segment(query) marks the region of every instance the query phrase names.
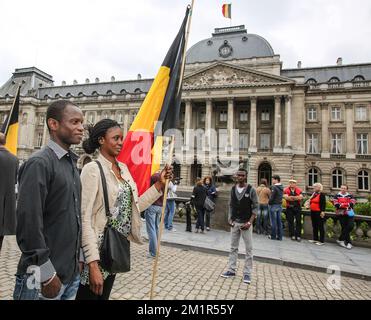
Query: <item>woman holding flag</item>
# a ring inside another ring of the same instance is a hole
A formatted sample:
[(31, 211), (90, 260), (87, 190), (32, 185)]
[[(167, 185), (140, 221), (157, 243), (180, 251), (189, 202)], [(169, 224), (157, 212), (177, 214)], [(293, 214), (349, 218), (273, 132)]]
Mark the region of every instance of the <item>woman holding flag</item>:
[[(87, 154), (92, 154), (98, 149), (97, 160), (102, 167), (107, 186), (110, 217), (109, 223), (131, 241), (142, 245), (140, 230), (141, 225), (140, 214), (162, 195), (166, 180), (171, 176), (171, 167), (167, 166), (162, 170), (160, 180), (139, 197), (137, 186), (125, 164), (118, 161), (117, 158), (123, 146), (123, 134), (119, 125), (115, 120), (103, 119), (94, 126), (89, 128), (89, 138), (84, 141), (83, 148)], [(82, 216), (82, 248), (85, 259), (81, 274), (81, 281), (76, 300), (108, 300), (115, 280), (115, 274), (111, 274), (100, 266), (100, 258), (99, 249), (103, 239), (104, 230), (108, 220), (106, 216), (103, 192), (103, 184), (98, 163), (94, 161), (84, 167), (81, 174), (82, 192), (81, 212)]]

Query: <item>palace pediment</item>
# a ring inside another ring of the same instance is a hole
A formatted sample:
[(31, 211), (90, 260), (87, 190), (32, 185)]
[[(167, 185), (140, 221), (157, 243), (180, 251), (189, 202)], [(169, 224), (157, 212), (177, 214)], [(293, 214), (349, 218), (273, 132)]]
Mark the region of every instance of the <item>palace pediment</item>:
[(188, 75), (184, 77), (183, 86), (183, 90), (198, 89), (234, 87), (250, 87), (278, 85), (293, 84), (293, 80), (282, 77), (269, 74), (247, 68), (234, 66), (223, 63), (218, 63)]

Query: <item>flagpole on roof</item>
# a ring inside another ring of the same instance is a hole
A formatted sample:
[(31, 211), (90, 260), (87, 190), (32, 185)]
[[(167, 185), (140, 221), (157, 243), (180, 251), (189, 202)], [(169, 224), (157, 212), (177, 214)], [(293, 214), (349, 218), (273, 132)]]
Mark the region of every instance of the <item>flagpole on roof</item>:
[[(156, 256), (154, 262), (152, 277), (151, 289), (150, 294), (150, 300), (153, 300), (156, 283), (157, 272), (158, 268), (158, 262), (160, 253), (161, 245), (161, 240), (163, 232), (164, 224), (164, 218), (167, 200), (168, 193), (169, 179), (167, 179), (165, 185), (163, 196), (162, 212), (161, 213), (159, 232), (157, 243), (157, 247)], [(194, 2), (196, 0), (192, 0), (190, 7), (190, 12), (188, 18), (187, 27), (185, 36), (185, 40), (182, 60), (182, 64), (180, 72), (179, 82), (177, 90), (177, 94), (179, 94), (182, 87), (186, 58), (186, 54), (187, 46), (190, 30), (192, 14), (193, 14)], [(174, 150), (175, 140), (175, 136), (173, 133), (170, 137), (169, 147), (169, 151), (167, 164), (170, 165), (172, 164)]]

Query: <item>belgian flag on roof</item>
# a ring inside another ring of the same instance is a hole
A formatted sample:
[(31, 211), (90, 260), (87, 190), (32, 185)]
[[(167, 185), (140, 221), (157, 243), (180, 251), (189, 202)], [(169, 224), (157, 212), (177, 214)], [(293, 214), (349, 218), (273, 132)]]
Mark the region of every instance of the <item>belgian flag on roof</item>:
[[(156, 150), (162, 150), (162, 135), (166, 130), (176, 128), (179, 118), (181, 99), (180, 78), (182, 63), (184, 58), (185, 36), (188, 19), (190, 12), (190, 8), (188, 7), (180, 29), (169, 50), (136, 117), (127, 134), (124, 141), (122, 150), (117, 159), (126, 164), (138, 187), (138, 191), (139, 195), (143, 194), (150, 186), (150, 180), (151, 174), (158, 170), (161, 156), (159, 156)], [(157, 132), (156, 127), (158, 123), (162, 123), (162, 132)], [(155, 136), (155, 128), (158, 135), (159, 136)]]
[(16, 92), (15, 98), (10, 112), (1, 129), (1, 132), (5, 134), (6, 138), (6, 144), (5, 146), (12, 154), (17, 155), (18, 135), (19, 119), (18, 121), (19, 116), (20, 94), (20, 86), (19, 86)]

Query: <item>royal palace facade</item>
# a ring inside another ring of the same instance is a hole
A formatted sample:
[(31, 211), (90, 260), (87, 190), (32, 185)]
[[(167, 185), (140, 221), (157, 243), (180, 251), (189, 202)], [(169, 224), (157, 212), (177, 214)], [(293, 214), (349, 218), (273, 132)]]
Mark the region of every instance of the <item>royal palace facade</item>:
[[(184, 185), (190, 186), (198, 176), (214, 175), (223, 181), (223, 176), (228, 175), (228, 167), (235, 160), (249, 169), (249, 183), (257, 185), (260, 178), (269, 178), (274, 174), (279, 174), (285, 185), (291, 176), (298, 180), (298, 184), (309, 193), (314, 182), (321, 182), (328, 193), (335, 193), (343, 183), (348, 184), (350, 191), (360, 196), (370, 196), (371, 154), (371, 63), (344, 65), (340, 57), (334, 66), (302, 68), (300, 61), (296, 69), (283, 69), (280, 56), (275, 54), (271, 46), (264, 38), (247, 32), (244, 26), (216, 29), (211, 38), (200, 41), (188, 50), (182, 95), (182, 104), (179, 128), (184, 133), (180, 151), (184, 156), (178, 158), (175, 168)], [(45, 114), (48, 105), (58, 99), (67, 99), (80, 106), (83, 111), (86, 123), (94, 123), (103, 118), (112, 118), (118, 121), (127, 132), (154, 79), (141, 79), (140, 74), (136, 80), (116, 81), (113, 76), (109, 82), (103, 82), (98, 79), (81, 83), (55, 85), (52, 76), (36, 68), (16, 69), (12, 76), (0, 89), (0, 124), (4, 122), (12, 103), (17, 86), (22, 84), (18, 157), (23, 160), (45, 144), (48, 138)], [(203, 154), (211, 154), (213, 147), (211, 141), (224, 151), (223, 156), (208, 157), (204, 160), (197, 157), (201, 150)], [(79, 145), (75, 150), (82, 155), (82, 150)], [(210, 135), (204, 136), (204, 132), (214, 132)], [(189, 152), (197, 147), (197, 152)]]

